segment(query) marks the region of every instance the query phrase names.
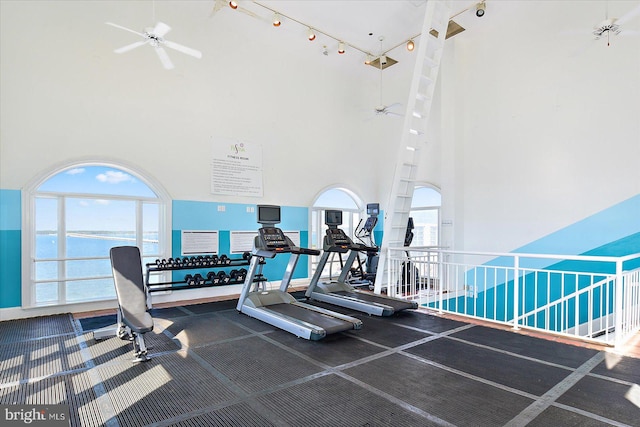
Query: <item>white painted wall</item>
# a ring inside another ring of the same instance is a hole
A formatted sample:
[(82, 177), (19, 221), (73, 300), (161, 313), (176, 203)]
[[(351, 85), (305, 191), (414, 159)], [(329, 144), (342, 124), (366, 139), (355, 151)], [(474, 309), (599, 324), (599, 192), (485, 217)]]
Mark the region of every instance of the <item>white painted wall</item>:
[[(432, 159), (433, 163), (441, 162), (444, 172), (439, 178), (443, 191), (443, 218), (454, 220), (456, 249), (495, 251), (510, 251), (640, 193), (640, 37), (615, 37), (608, 48), (605, 41), (593, 42), (589, 34), (592, 26), (604, 18), (606, 2), (584, 2), (511, 1), (488, 3), (486, 17), (473, 23), (473, 29), (456, 36), (448, 47), (442, 73), (442, 140), (441, 157)], [(620, 16), (638, 6), (638, 1), (610, 1), (609, 16)], [(640, 29), (639, 15), (625, 28)]]
[(378, 72), (359, 63), (359, 72), (348, 74), (335, 61), (343, 58), (328, 57), (326, 66), (318, 66), (319, 47), (291, 45), (290, 38), (282, 39), (263, 23), (257, 22), (249, 33), (243, 21), (252, 18), (225, 10), (210, 18), (213, 1), (156, 2), (156, 20), (164, 20), (174, 28), (165, 38), (203, 51), (202, 61), (168, 50), (176, 68), (170, 72), (163, 69), (151, 48), (146, 46), (119, 56), (111, 51), (137, 40), (135, 35), (103, 24), (108, 20), (136, 30), (153, 22), (151, 2), (91, 1), (52, 1), (34, 2), (2, 1), (1, 28), (1, 176), (2, 188), (19, 189), (35, 176), (71, 159), (102, 158), (133, 164), (155, 177), (175, 199), (252, 203), (257, 199), (210, 195), (210, 146), (218, 137), (235, 138), (263, 145), (265, 195), (261, 202), (301, 206), (310, 205), (316, 192), (330, 185), (347, 182), (365, 200), (377, 199), (378, 180), (385, 176), (385, 170), (370, 175), (371, 165), (378, 169), (379, 149), (384, 143), (385, 123), (366, 120), (378, 97)]

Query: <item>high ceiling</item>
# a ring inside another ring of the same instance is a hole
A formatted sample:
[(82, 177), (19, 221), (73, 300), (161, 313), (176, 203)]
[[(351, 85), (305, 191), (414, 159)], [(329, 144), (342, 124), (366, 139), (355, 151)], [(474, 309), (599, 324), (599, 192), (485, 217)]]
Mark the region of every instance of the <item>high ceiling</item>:
[[(251, 21), (263, 31), (268, 30), (275, 12), (281, 16), (282, 25), (273, 31), (280, 31), (290, 37), (305, 41), (309, 50), (309, 43), (313, 43), (313, 48), (316, 53), (323, 54), (326, 48), (327, 56), (336, 54), (340, 40), (346, 44), (346, 55), (356, 56), (360, 62), (368, 52), (375, 57), (390, 50), (401, 56), (407, 41), (416, 38), (421, 32), (427, 1), (423, 0), (318, 0), (293, 1), (289, 0), (239, 1), (239, 7), (235, 11), (230, 8), (227, 0), (216, 0), (212, 12), (214, 19), (228, 18), (232, 14), (245, 15), (239, 17), (249, 25)], [(456, 21), (466, 27), (473, 26), (475, 18), (475, 6), (477, 2), (472, 0), (458, 0), (452, 2), (453, 6), (452, 14), (457, 14)], [(317, 38), (312, 42), (306, 41), (309, 28), (313, 28)]]
[[(306, 0), (302, 1), (284, 0), (238, 0), (239, 7), (236, 11), (229, 7), (227, 0), (212, 0), (211, 20), (234, 19), (244, 31), (255, 31), (255, 37), (270, 37), (275, 33), (281, 33), (283, 40), (287, 40), (291, 49), (322, 55), (326, 49), (326, 56), (340, 57), (341, 62), (351, 64), (362, 63), (366, 52), (376, 56), (391, 50), (388, 54), (396, 60), (409, 59), (409, 54), (404, 47), (406, 42), (420, 33), (427, 4), (427, 0)], [(490, 32), (495, 37), (520, 37), (519, 29), (535, 37), (538, 31), (540, 41), (547, 37), (555, 38), (559, 42), (573, 43), (577, 49), (593, 43), (591, 31), (608, 17), (612, 18), (627, 17), (624, 28), (626, 34), (639, 33), (636, 39), (640, 41), (640, 0), (565, 0), (561, 1), (511, 0), (485, 0), (486, 14), (480, 18), (475, 15), (477, 3), (481, 0), (453, 0), (451, 13), (457, 23), (467, 30), (461, 37), (486, 37)], [(281, 14), (282, 25), (276, 29), (270, 25), (275, 11)], [(308, 27), (316, 29), (317, 39), (312, 42), (306, 40)], [(347, 52), (343, 55), (337, 55), (338, 41), (345, 42)]]

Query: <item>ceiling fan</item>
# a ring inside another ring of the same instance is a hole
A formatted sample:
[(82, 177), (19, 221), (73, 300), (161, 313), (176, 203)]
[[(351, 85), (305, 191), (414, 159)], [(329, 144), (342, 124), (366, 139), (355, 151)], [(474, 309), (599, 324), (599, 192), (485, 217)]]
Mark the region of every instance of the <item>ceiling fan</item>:
[(164, 48), (165, 46), (199, 59), (202, 57), (202, 52), (165, 39), (164, 36), (172, 29), (166, 23), (159, 22), (152, 28), (146, 28), (143, 33), (106, 21), (106, 24), (138, 35), (144, 39), (114, 50), (114, 52), (119, 54), (127, 52), (143, 45), (148, 44), (153, 47), (162, 64), (165, 69), (173, 69), (174, 66)]
[[(378, 59), (378, 63), (380, 71), (380, 83), (379, 87), (380, 91), (379, 100), (379, 104), (373, 108), (376, 115), (388, 115), (401, 117), (404, 115), (393, 110), (394, 108), (401, 107), (401, 103), (395, 103), (388, 105), (382, 104), (382, 72), (387, 62), (386, 54), (382, 54)], [(379, 39), (381, 46), (381, 53), (382, 51), (382, 44), (384, 37), (380, 35)]]
[(609, 18), (608, 15), (608, 2), (605, 14), (605, 19), (595, 26), (592, 32), (596, 40), (598, 40), (603, 37), (607, 37), (607, 45), (610, 45), (610, 35), (629, 34), (638, 34), (638, 31), (628, 30), (624, 30), (620, 27), (640, 13), (640, 5), (631, 10), (624, 15), (618, 18)]

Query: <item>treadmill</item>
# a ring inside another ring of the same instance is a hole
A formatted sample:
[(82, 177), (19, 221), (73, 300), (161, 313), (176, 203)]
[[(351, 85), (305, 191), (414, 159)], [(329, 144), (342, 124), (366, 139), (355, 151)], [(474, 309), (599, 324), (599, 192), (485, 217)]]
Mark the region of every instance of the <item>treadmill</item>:
[[(342, 211), (336, 210), (326, 210), (325, 215), (325, 223), (328, 227), (323, 246), (324, 251), (318, 265), (305, 294), (308, 298), (378, 316), (389, 316), (397, 312), (408, 309), (418, 309), (417, 301), (409, 301), (399, 298), (376, 294), (372, 292), (357, 289), (347, 283), (347, 276), (355, 259), (360, 252), (368, 252), (377, 251), (377, 248), (369, 247), (365, 245), (353, 242), (339, 227), (342, 223)], [(337, 281), (326, 283), (320, 282), (320, 277), (329, 257), (335, 253), (342, 254), (350, 252)]]
[[(349, 330), (360, 329), (362, 325), (362, 320), (356, 318), (297, 301), (287, 290), (300, 255), (319, 255), (320, 251), (311, 249), (296, 247), (280, 228), (274, 226), (280, 222), (280, 207), (271, 205), (257, 205), (258, 223), (262, 224), (255, 239), (250, 264), (237, 306), (238, 311), (291, 333), (299, 337), (311, 340), (320, 340), (327, 335)], [(260, 289), (260, 283), (254, 283), (255, 274), (261, 275), (263, 265), (260, 261), (265, 258), (274, 258), (276, 255), (290, 253), (289, 261), (279, 289), (273, 290)]]

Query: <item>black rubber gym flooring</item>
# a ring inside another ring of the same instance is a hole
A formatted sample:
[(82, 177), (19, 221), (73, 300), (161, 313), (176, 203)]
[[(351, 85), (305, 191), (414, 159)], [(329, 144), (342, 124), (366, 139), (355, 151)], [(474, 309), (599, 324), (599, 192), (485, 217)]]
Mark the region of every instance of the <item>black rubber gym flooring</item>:
[(640, 426), (640, 360), (448, 319), (421, 312), (404, 312), (388, 318), (373, 317), (318, 303), (363, 319), (363, 329), (334, 335), (319, 341), (306, 341), (235, 311), (235, 301), (220, 302), (152, 310), (156, 328), (145, 336), (152, 360), (134, 365), (131, 343), (115, 337), (96, 342), (92, 330), (115, 323), (115, 315), (76, 320), (69, 314), (0, 323), (0, 405), (69, 404), (72, 426), (401, 426)]

